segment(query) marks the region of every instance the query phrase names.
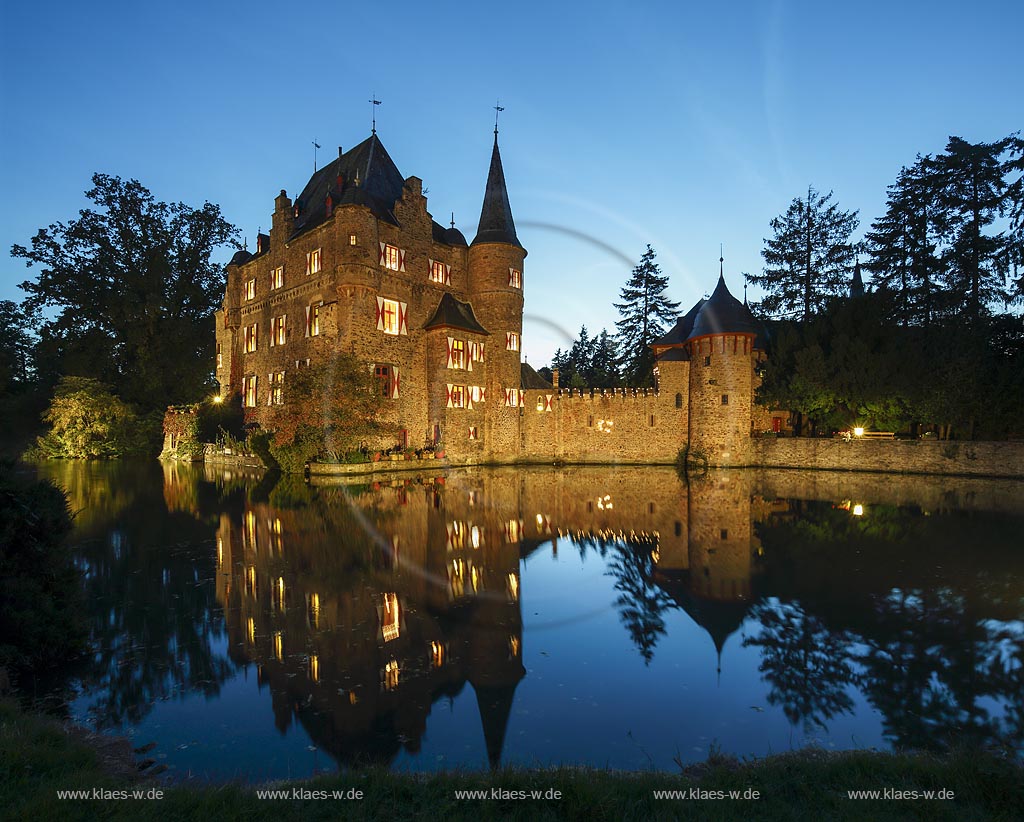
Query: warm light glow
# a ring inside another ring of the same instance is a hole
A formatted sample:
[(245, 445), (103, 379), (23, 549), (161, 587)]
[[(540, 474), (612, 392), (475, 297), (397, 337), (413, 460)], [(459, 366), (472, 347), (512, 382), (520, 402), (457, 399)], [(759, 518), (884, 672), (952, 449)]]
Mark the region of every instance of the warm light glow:
[(284, 652), (283, 651), (283, 636), (281, 631), (274, 632), (274, 650), (276, 658), (280, 661), (283, 661)]
[(482, 535), (479, 526), (473, 525), (470, 530), (471, 542), (473, 549), (478, 549), (481, 547), (482, 539)]
[(520, 639), (516, 636), (510, 636), (508, 642), (509, 653), (511, 658), (518, 657), (520, 649)]
[(254, 619), (250, 617), (247, 621), (247, 639), (250, 644), (255, 644), (255, 628)]
[(481, 585), (482, 579), (482, 575), (478, 572), (477, 568), (471, 566), (471, 582), (474, 593), (478, 591)]
[(612, 499), (610, 495), (606, 495), (597, 499), (597, 505), (600, 510), (613, 510), (613, 504)]
[(282, 576), (276, 580), (275, 593), (276, 604), (279, 610), (283, 611), (285, 608), (285, 582)]
[(855, 516), (862, 516), (864, 512), (863, 504), (854, 504), (852, 508), (852, 514)]
[(245, 532), (249, 545), (254, 551), (258, 551), (257, 532), (257, 522), (255, 513), (250, 509), (245, 515)]
[(431, 654), (432, 664), (434, 668), (439, 668), (444, 665), (446, 658), (446, 649), (444, 644), (432, 640), (431, 645)]
[(218, 556), (217, 563), (219, 569), (223, 564), (223, 539), (219, 534), (217, 537), (217, 552)]
[(320, 678), (320, 666), (319, 659), (317, 654), (311, 654), (309, 661), (309, 673), (310, 679), (314, 682), (319, 682)]
[(383, 682), (382, 680), (383, 689), (389, 691), (394, 690), (399, 685), (399, 665), (397, 660), (393, 659), (386, 664), (383, 674)]
[(355, 705), (358, 701), (358, 697), (354, 691), (349, 691), (349, 701), (351, 705)]
[(314, 629), (319, 629), (320, 609), (320, 599), (318, 593), (310, 593), (308, 600), (308, 619), (310, 626)]
[(450, 589), (453, 598), (462, 596), (464, 592), (464, 564), (462, 559), (456, 559), (452, 561), (449, 571)]
[(508, 588), (511, 599), (514, 602), (518, 600), (519, 594), (519, 580), (517, 575), (510, 571), (507, 576), (508, 580)]
[(656, 548), (652, 553), (651, 557), (654, 564), (658, 563), (660, 559), (660, 553)]
[(863, 437), (865, 428), (861, 427), (855, 427), (853, 430), (854, 435), (858, 437)]
[(385, 593), (383, 596), (382, 619), (382, 635), (385, 642), (387, 642), (398, 638), (400, 633), (400, 609), (397, 593)]
[(219, 395), (214, 395), (212, 398), (212, 402), (216, 404), (220, 404), (224, 401), (222, 396), (218, 394)]
[(246, 582), (248, 591), (251, 597), (255, 598), (257, 593), (257, 582), (255, 566), (251, 566), (247, 569), (246, 576)]

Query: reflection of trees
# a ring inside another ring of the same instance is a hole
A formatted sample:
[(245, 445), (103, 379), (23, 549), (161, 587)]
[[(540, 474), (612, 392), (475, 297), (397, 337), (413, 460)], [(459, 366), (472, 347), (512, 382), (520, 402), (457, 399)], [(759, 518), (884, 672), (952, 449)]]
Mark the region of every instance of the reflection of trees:
[(846, 689), (854, 680), (847, 653), (848, 639), (843, 633), (833, 633), (815, 616), (807, 613), (798, 602), (778, 603), (769, 601), (758, 604), (751, 614), (760, 621), (762, 630), (757, 637), (744, 639), (743, 646), (760, 647), (762, 655), (759, 670), (771, 687), (767, 699), (770, 704), (780, 706), (792, 724), (801, 722), (807, 731), (814, 724), (825, 726), (824, 721), (851, 711), (853, 703)]
[(655, 645), (666, 630), (663, 614), (669, 607), (676, 607), (668, 593), (650, 580), (655, 567), (653, 550), (650, 546), (615, 543), (614, 556), (608, 564), (607, 574), (615, 578), (615, 589), (621, 593), (615, 603), (622, 621), (646, 664), (652, 660)]
[[(215, 601), (213, 530), (185, 513), (169, 513), (165, 504), (162, 472), (158, 463), (124, 462), (100, 464), (62, 463), (56, 480), (75, 489), (88, 489), (88, 498), (71, 537), (83, 568), (86, 609), (93, 654), (81, 677), (83, 690), (98, 697), (91, 710), (99, 727), (138, 722), (156, 701), (191, 692), (216, 694), (235, 666), (212, 646), (224, 633), (223, 613)], [(116, 500), (117, 505), (103, 505), (105, 500)]]
[[(762, 670), (791, 721), (818, 718), (818, 704), (830, 685), (853, 681), (882, 715), (885, 734), (897, 747), (922, 748), (999, 743), (1018, 747), (1024, 740), (1024, 636), (1019, 625), (1024, 615), (1024, 597), (1016, 570), (1020, 562), (1016, 521), (1006, 516), (939, 512), (926, 516), (916, 509), (874, 506), (861, 518), (826, 503), (804, 503), (799, 520), (758, 523), (757, 532), (765, 548), (765, 585), (788, 603), (784, 606), (763, 605), (754, 610), (763, 627), (762, 635), (746, 643), (764, 648)], [(823, 674), (804, 678), (801, 666)], [(964, 557), (964, 546), (973, 546), (969, 561)], [(826, 706), (837, 705), (829, 695)]]

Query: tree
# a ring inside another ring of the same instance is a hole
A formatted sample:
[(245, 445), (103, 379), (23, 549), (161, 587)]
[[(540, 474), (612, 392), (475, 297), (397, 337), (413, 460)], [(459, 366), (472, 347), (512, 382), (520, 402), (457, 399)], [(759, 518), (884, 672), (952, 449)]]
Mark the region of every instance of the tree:
[(621, 303), (614, 303), (622, 318), (616, 324), (618, 328), (618, 344), (622, 379), (634, 386), (649, 386), (653, 384), (654, 355), (649, 345), (665, 332), (666, 325), (676, 321), (679, 303), (669, 300), (665, 294), (669, 278), (661, 274), (660, 266), (655, 262), (656, 252), (648, 245), (638, 264), (633, 270), (630, 279), (620, 292)]
[(13, 301), (4, 300), (0, 302), (0, 396), (10, 393), (18, 385), (25, 386), (33, 375), (33, 353), (35, 341), (32, 334), (32, 329), (37, 323), (37, 318)]
[(946, 284), (950, 294), (955, 295), (959, 302), (959, 312), (976, 322), (990, 302), (1009, 300), (999, 262), (1005, 239), (1002, 235), (985, 234), (984, 229), (1003, 213), (1006, 188), (1004, 168), (999, 158), (1010, 145), (1010, 138), (991, 143), (970, 143), (958, 137), (951, 136), (944, 153), (937, 158), (938, 173), (942, 177), (938, 200), (949, 226), (949, 243), (946, 249)]
[(1007, 138), (1007, 151), (1009, 155), (1003, 166), (1005, 179), (1009, 180), (1005, 193), (1006, 209), (1010, 222), (1010, 227), (1002, 260), (1002, 270), (1011, 281), (1014, 287), (1013, 298), (1016, 303), (1024, 298), (1024, 275), (1019, 275), (1020, 269), (1024, 267), (1024, 138), (1017, 132)]
[(592, 371), (592, 386), (600, 388), (608, 388), (617, 387), (620, 383), (618, 346), (614, 337), (608, 333), (606, 329), (602, 329), (601, 333), (594, 339), (593, 354), (591, 363)]
[(823, 195), (809, 186), (806, 200), (795, 198), (783, 216), (774, 218), (770, 224), (775, 236), (766, 239), (762, 255), (766, 264), (762, 274), (746, 275), (747, 280), (761, 287), (767, 294), (757, 307), (765, 314), (780, 317), (801, 317), (806, 320), (822, 309), (827, 297), (840, 295), (848, 289), (857, 247), (849, 239), (859, 223), (857, 212), (843, 212), (832, 200), (832, 192)]
[(222, 218), (219, 207), (208, 202), (200, 208), (160, 202), (139, 182), (97, 173), (86, 196), (97, 207), (82, 210), (77, 219), (39, 230), (29, 247), (13, 245), (12, 254), (42, 268), (37, 279), (22, 283), (28, 309), (57, 308), (56, 317), (41, 327), (41, 350), (49, 352), (58, 373), (95, 378), (114, 386), (121, 397), (150, 411), (195, 399), (211, 385), (214, 338), (210, 328), (211, 316), (223, 296), (223, 270), (209, 259), (218, 246), (236, 245), (237, 230)]
[(322, 453), (337, 458), (379, 432), (380, 424), (377, 418), (383, 406), (383, 395), (370, 367), (350, 354), (343, 352), (334, 355), (330, 361), (290, 372), (283, 386), (282, 404), (271, 407), (266, 427), (272, 438), (270, 445), (271, 453), (284, 470), (300, 470), (304, 464)]

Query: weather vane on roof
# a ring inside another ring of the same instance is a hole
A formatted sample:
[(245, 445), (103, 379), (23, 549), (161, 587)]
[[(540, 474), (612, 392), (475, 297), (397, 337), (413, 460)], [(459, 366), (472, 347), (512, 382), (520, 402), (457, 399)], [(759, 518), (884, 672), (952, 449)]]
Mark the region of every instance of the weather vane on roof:
[(375, 120), (375, 114), (376, 106), (381, 105), (381, 101), (376, 99), (375, 94), (371, 94), (371, 99), (367, 101), (371, 103), (372, 127), (372, 134), (376, 135)]
[(315, 137), (312, 142), (314, 150), (314, 174), (317, 169), (317, 156), (316, 151), (322, 147), (317, 143)]
[(494, 108), (496, 112), (495, 121), (495, 130), (494, 128), (495, 139), (497, 139), (498, 131), (498, 117), (500, 113), (505, 110), (504, 107), (500, 106), (500, 100), (496, 100), (496, 104)]

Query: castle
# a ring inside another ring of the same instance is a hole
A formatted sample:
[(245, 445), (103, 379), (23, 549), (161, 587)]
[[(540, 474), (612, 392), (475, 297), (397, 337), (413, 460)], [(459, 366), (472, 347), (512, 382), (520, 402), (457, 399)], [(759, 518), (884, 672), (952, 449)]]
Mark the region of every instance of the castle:
[(382, 419), (386, 433), (375, 447), (441, 445), (451, 462), (667, 462), (686, 446), (715, 465), (745, 465), (751, 462), (750, 433), (785, 427), (787, 414), (756, 407), (753, 399), (767, 345), (764, 327), (728, 292), (722, 270), (712, 296), (697, 303), (655, 344), (657, 389), (573, 390), (549, 383), (521, 360), (526, 251), (516, 233), (496, 133), (477, 232), (470, 244), (452, 222), (446, 229), (431, 217), (419, 177), (403, 178), (374, 130), (370, 137), (314, 173), (294, 202), (283, 189), (275, 201), (270, 235), (258, 234), (256, 252), (238, 251), (228, 265), (224, 308), (216, 314), (216, 374), (222, 396), (241, 394), (248, 422), (263, 422), (271, 405), (283, 403), (283, 388), (292, 370), (329, 360), (333, 352), (348, 351), (371, 367), (385, 403)]

